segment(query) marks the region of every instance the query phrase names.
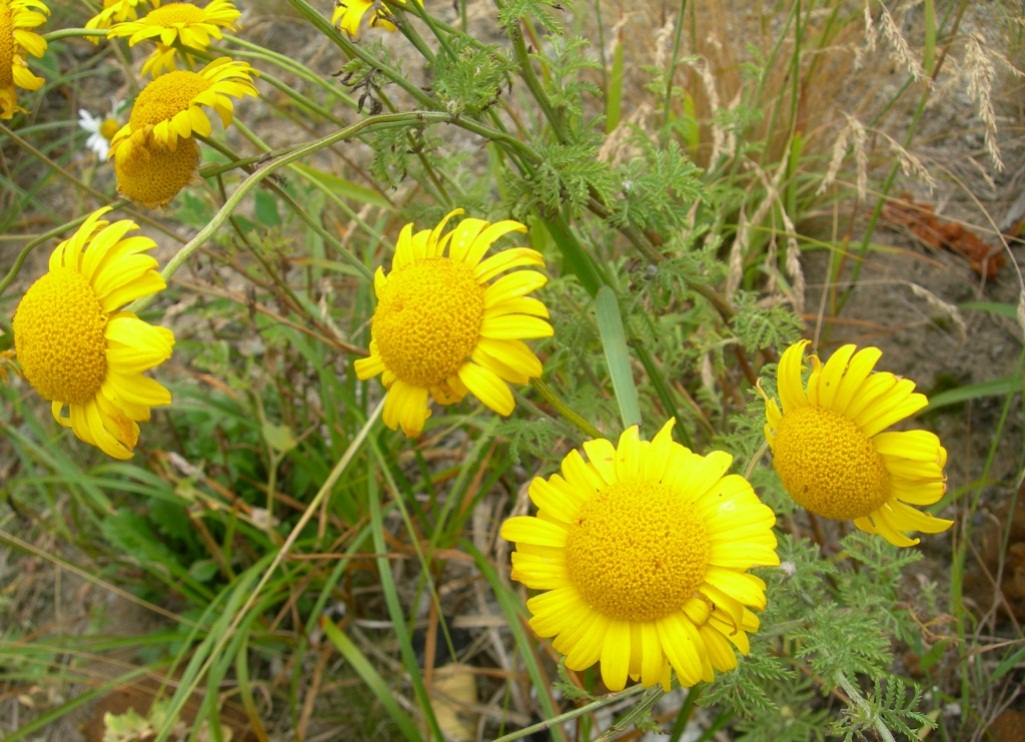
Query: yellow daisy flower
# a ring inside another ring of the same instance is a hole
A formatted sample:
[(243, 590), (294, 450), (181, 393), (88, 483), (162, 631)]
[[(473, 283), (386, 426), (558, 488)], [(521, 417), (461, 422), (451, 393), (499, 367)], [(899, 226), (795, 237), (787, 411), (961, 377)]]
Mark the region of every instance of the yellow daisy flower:
[(531, 627), (540, 637), (554, 637), (553, 644), (571, 670), (581, 671), (600, 661), (602, 680), (611, 691), (624, 689), (628, 677), (669, 690), (671, 668), (683, 686), (714, 680), (714, 671), (726, 672), (737, 666), (735, 648), (745, 655), (751, 650), (747, 634), (758, 630), (759, 619), (750, 609), (765, 608), (765, 582), (746, 571), (752, 567), (778, 565), (773, 511), (759, 501), (750, 484), (740, 475), (726, 474), (733, 457), (719, 450), (702, 457), (672, 440), (674, 420), (670, 419), (650, 443), (639, 440), (637, 425), (626, 429), (616, 446), (603, 438), (583, 444), (588, 462), (575, 450), (564, 458), (560, 474), (532, 480), (528, 493), (539, 514), (509, 518), (501, 527), (501, 536), (517, 545), (512, 557), (512, 578), (543, 592), (527, 600)]
[(146, 85), (137, 97), (128, 122), (112, 138), (110, 145), (115, 161), (123, 161), (130, 156), (134, 147), (147, 146), (151, 151), (158, 148), (175, 149), (179, 138), (187, 138), (194, 134), (209, 135), (212, 129), (210, 121), (202, 106), (211, 107), (217, 112), (224, 126), (229, 125), (233, 117), (233, 105), (230, 96), (258, 95), (251, 78), (256, 73), (248, 63), (234, 61), (226, 56), (214, 60), (198, 72), (180, 70), (161, 75)]
[(157, 261), (146, 253), (156, 246), (153, 240), (139, 235), (125, 236), (138, 226), (128, 219), (110, 223), (100, 218), (111, 209), (105, 206), (90, 215), (73, 236), (59, 244), (49, 259), (49, 271), (30, 287), (18, 305), (13, 321), (15, 348), (24, 376), (42, 397), (52, 402), (52, 413), (61, 426), (70, 427), (78, 438), (119, 459), (130, 459), (139, 436), (138, 422), (150, 419), (150, 407), (170, 404), (171, 394), (159, 383), (141, 375), (170, 358), (175, 338), (170, 330), (148, 324), (132, 313), (118, 308), (167, 286), (156, 269)]
[(773, 454), (773, 464), (790, 496), (811, 513), (835, 520), (851, 520), (863, 531), (881, 535), (896, 546), (912, 546), (920, 542), (904, 535), (904, 531), (943, 532), (953, 523), (909, 507), (935, 504), (945, 493), (944, 466), (948, 455), (935, 434), (920, 430), (901, 432), (885, 430), (928, 405), (926, 396), (915, 392), (915, 383), (886, 372), (871, 373), (882, 352), (871, 346), (857, 352), (854, 345), (846, 345), (837, 350), (824, 366), (816, 355), (810, 356), (811, 373), (806, 386), (801, 379), (806, 339), (789, 347), (780, 358), (776, 377), (780, 405), (765, 395), (767, 423), (764, 430)]
[[(173, 46), (166, 46), (158, 42), (153, 52), (144, 60), (141, 70), (142, 75), (146, 77), (155, 78), (165, 73), (175, 71), (177, 67), (177, 61), (178, 49)], [(191, 55), (183, 54), (190, 69), (194, 66), (194, 59)]]
[(517, 271), (492, 281), (497, 275), (513, 268), (544, 265), (542, 255), (527, 247), (515, 247), (483, 259), (488, 248), (504, 234), (527, 231), (525, 226), (515, 221), (490, 222), (473, 218), (463, 219), (454, 230), (441, 235), (449, 219), (464, 212), (458, 208), (447, 215), (435, 229), (413, 233), (413, 224), (406, 224), (398, 240), (390, 274), (379, 267), (373, 279), (378, 303), (372, 321), (369, 357), (355, 362), (356, 375), (363, 381), (379, 374), (388, 391), (382, 420), (393, 430), (400, 425), (407, 436), (419, 435), (429, 414), (428, 397), (445, 406), (459, 401), (470, 391), (497, 414), (509, 415), (516, 406), (508, 384), (525, 384), (542, 373), (541, 363), (523, 340), (553, 335), (544, 304), (525, 295), (547, 283), (544, 275), (534, 270)]
[(115, 160), (115, 175), (119, 194), (149, 208), (157, 208), (166, 205), (186, 186), (194, 179), (200, 157), (199, 145), (191, 138), (179, 139), (177, 147), (173, 150), (154, 148), (145, 145), (133, 148), (127, 156)]
[[(107, 29), (113, 24), (138, 19), (138, 6), (142, 4), (149, 7), (159, 7), (162, 0), (104, 0), (102, 10), (86, 22), (85, 28), (99, 30)], [(98, 43), (99, 39), (95, 37), (90, 37), (91, 42)]]
[(28, 69), (25, 57), (26, 53), (38, 58), (44, 55), (48, 43), (39, 35), (31, 30), (43, 24), (50, 11), (41, 0), (0, 0), (0, 119), (11, 119), (15, 112), (27, 112), (17, 104), (16, 86), (29, 91), (38, 90), (46, 80), (35, 75)]
[(155, 39), (165, 46), (178, 42), (183, 46), (198, 50), (204, 50), (209, 46), (211, 38), (222, 39), (222, 29), (233, 30), (237, 28), (236, 23), (241, 14), (230, 0), (213, 0), (203, 8), (184, 2), (164, 4), (152, 10), (145, 16), (136, 20), (120, 22), (111, 26), (107, 34), (108, 38), (128, 37), (130, 47), (145, 39)]
[[(368, 26), (382, 28), (390, 32), (395, 31), (395, 25), (388, 19), (391, 15), (389, 9), (379, 0), (338, 0), (332, 18), (332, 23), (351, 36), (357, 36), (364, 16), (370, 11)], [(402, 4), (406, 0), (399, 0)]]

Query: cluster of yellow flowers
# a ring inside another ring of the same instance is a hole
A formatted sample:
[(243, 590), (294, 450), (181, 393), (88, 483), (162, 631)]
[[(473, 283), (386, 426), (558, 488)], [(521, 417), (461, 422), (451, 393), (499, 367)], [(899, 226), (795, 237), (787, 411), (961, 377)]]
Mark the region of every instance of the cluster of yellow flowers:
[(17, 103), (15, 85), (26, 90), (38, 90), (46, 80), (33, 74), (28, 68), (25, 55), (30, 54), (38, 58), (44, 55), (48, 43), (32, 30), (43, 24), (49, 14), (49, 8), (40, 0), (0, 0), (0, 119), (11, 119), (16, 112), (26, 112)]
[[(537, 515), (510, 517), (500, 531), (514, 546), (512, 578), (540, 592), (527, 603), (535, 633), (552, 639), (570, 669), (583, 670), (600, 661), (603, 680), (610, 689), (622, 689), (629, 678), (668, 689), (672, 673), (687, 687), (734, 668), (760, 623), (754, 611), (765, 608), (765, 583), (748, 570), (779, 564), (773, 514), (743, 476), (728, 473), (734, 458), (721, 450), (701, 455), (673, 441), (670, 419), (650, 441), (641, 441), (637, 425), (625, 430), (617, 441), (593, 439), (564, 457), (559, 474), (533, 480), (528, 489)], [(547, 308), (530, 294), (546, 284), (542, 254), (524, 245), (486, 255), (499, 238), (527, 230), (520, 222), (465, 218), (446, 231), (458, 208), (429, 231), (406, 225), (398, 238), (390, 271), (377, 268), (369, 356), (355, 362), (354, 371), (363, 381), (379, 375), (386, 392), (382, 418), (387, 426), (417, 437), (431, 414), (431, 402), (449, 406), (471, 394), (500, 415), (510, 415), (516, 404), (510, 387), (542, 376), (542, 361), (524, 341), (553, 336)], [(824, 365), (801, 341), (784, 350), (778, 366), (775, 398), (765, 393), (765, 434), (780, 480), (796, 502), (821, 517), (847, 521), (900, 547), (919, 543), (908, 532), (940, 533), (953, 523), (914, 509), (937, 503), (944, 494), (946, 451), (932, 432), (888, 430), (927, 404), (912, 382), (874, 369), (881, 351), (842, 346)], [(114, 458), (129, 458), (152, 407), (171, 403), (167, 389), (143, 375), (170, 357), (175, 338), (169, 330), (151, 326), (121, 307), (164, 288), (149, 238), (126, 235), (138, 227), (130, 220), (105, 221), (106, 207), (90, 215), (70, 238), (58, 244), (45, 275), (25, 293), (14, 318), (15, 347), (25, 378), (51, 404), (55, 419)], [(231, 97), (256, 94), (249, 65), (220, 57), (197, 72), (173, 69), (177, 52), (188, 63), (190, 49), (200, 49), (239, 17), (228, 0), (213, 0), (203, 11), (184, 2), (158, 6), (136, 21), (140, 0), (109, 0), (90, 24), (113, 37), (160, 40), (147, 68), (156, 77), (139, 95), (128, 121), (109, 142), (122, 193), (144, 204), (166, 203), (189, 179), (199, 156), (192, 134), (211, 132), (204, 106), (216, 110), (225, 126), (232, 121)], [(14, 53), (2, 68), (24, 69), (22, 50), (37, 56), (46, 45), (28, 29), (42, 24), (47, 9), (37, 0), (0, 0), (0, 38), (12, 34)], [(334, 21), (353, 34), (370, 4), (359, 0), (339, 5)], [(4, 113), (18, 108), (0, 81)], [(27, 78), (13, 74), (13, 82), (25, 88)]]

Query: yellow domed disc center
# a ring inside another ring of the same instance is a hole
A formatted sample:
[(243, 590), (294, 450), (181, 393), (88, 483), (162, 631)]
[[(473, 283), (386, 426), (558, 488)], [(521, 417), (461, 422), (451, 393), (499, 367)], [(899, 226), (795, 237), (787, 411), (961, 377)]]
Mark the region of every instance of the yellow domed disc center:
[(26, 378), (44, 399), (71, 404), (84, 404), (95, 396), (106, 377), (107, 370), (105, 329), (108, 317), (87, 278), (76, 270), (61, 268), (51, 271), (42, 277), (26, 292), (17, 309), (13, 322), (17, 357)]
[(565, 550), (569, 579), (589, 605), (606, 616), (627, 621), (653, 621), (679, 610), (703, 583), (709, 562), (710, 546), (707, 532), (690, 505), (686, 504), (677, 492), (656, 482), (620, 482), (611, 485), (586, 502), (581, 508), (577, 522), (571, 525)]
[(890, 476), (879, 453), (873, 443), (853, 421), (831, 409), (808, 406), (786, 412), (779, 421), (771, 447), (775, 468), (793, 499), (811, 512), (831, 519), (844, 520), (867, 516), (881, 506), (890, 496)]
[(13, 66), (15, 47), (15, 42), (13, 34), (13, 25), (12, 12), (6, 5), (0, 8), (0, 88), (7, 88), (13, 85)]
[(129, 157), (120, 162), (115, 160), (115, 171), (119, 193), (148, 207), (155, 208), (167, 204), (192, 180), (200, 157), (199, 147), (192, 138), (180, 140), (175, 151), (137, 147)]
[(172, 3), (150, 11), (146, 17), (147, 25), (160, 26), (168, 28), (178, 25), (186, 25), (204, 22), (204, 10), (189, 3)]
[(129, 121), (132, 131), (139, 131), (163, 121), (170, 120), (178, 113), (187, 110), (196, 96), (211, 87), (211, 83), (200, 74), (185, 70), (176, 70), (157, 77), (142, 90), (133, 106)]
[(442, 384), (464, 364), (477, 344), (484, 313), (484, 287), (478, 284), (469, 265), (446, 258), (430, 258), (415, 261), (391, 273), (380, 293), (372, 325), (372, 332), (385, 367), (399, 379), (413, 386), (431, 388)]

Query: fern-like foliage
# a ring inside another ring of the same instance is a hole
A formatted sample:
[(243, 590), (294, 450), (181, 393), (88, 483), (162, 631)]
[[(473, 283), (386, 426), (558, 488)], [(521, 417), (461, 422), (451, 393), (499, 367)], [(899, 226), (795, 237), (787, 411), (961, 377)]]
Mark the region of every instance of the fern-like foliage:
[(500, 8), (498, 14), (498, 24), (508, 34), (518, 33), (518, 27), (521, 21), (532, 19), (547, 31), (557, 34), (562, 32), (562, 27), (551, 11), (556, 10), (561, 10), (566, 3), (551, 2), (550, 0), (507, 0)]
[(828, 727), (831, 734), (842, 735), (845, 741), (875, 736), (876, 731), (883, 727), (891, 732), (896, 732), (913, 741), (921, 739), (920, 730), (937, 728), (936, 722), (927, 715), (916, 710), (922, 701), (922, 690), (916, 687), (910, 687), (897, 675), (884, 680), (878, 679), (874, 681), (872, 694), (858, 702), (851, 702), (842, 717)]
[(752, 652), (741, 660), (735, 670), (717, 675), (714, 682), (705, 687), (700, 703), (704, 706), (719, 706), (736, 717), (749, 719), (769, 717), (779, 713), (780, 708), (773, 689), (784, 685), (789, 688), (799, 680), (797, 673), (772, 653), (769, 641), (763, 638), (753, 643)]
[(597, 144), (593, 142), (580, 142), (566, 145), (560, 144), (542, 145), (538, 147), (542, 160), (534, 172), (522, 180), (513, 183), (510, 192), (514, 205), (514, 212), (518, 218), (524, 219), (533, 212), (554, 213), (566, 206), (572, 216), (579, 214), (593, 194), (603, 200), (609, 199), (618, 185), (617, 177), (608, 164), (597, 159)]
[(621, 191), (610, 205), (612, 210), (609, 221), (616, 226), (629, 226), (642, 231), (650, 230), (664, 236), (686, 228), (694, 202), (702, 197), (704, 189), (699, 169), (673, 140), (664, 146), (659, 146), (642, 133), (630, 139), (630, 144), (637, 148), (642, 155), (629, 159), (620, 169)]
[(451, 53), (438, 53), (434, 68), (433, 91), (450, 113), (456, 116), (467, 114), (475, 116), (494, 104), (500, 96), (502, 88), (510, 84), (510, 73), (516, 67), (497, 46), (480, 47), (475, 41), (463, 39), (458, 41)]
[(496, 431), (496, 436), (504, 439), (508, 442), (510, 458), (515, 465), (522, 465), (524, 456), (529, 461), (544, 460), (555, 449), (555, 445), (559, 438), (567, 435), (576, 436), (576, 429), (568, 429), (565, 423), (560, 420), (545, 417), (534, 419), (512, 417), (501, 422)]
[(767, 347), (775, 347), (780, 348), (788, 346), (800, 338), (803, 331), (803, 321), (786, 306), (776, 303), (765, 305), (759, 302), (760, 296), (754, 292), (738, 291), (734, 297), (735, 314), (730, 323), (735, 334), (744, 349), (752, 352)]
[[(597, 85), (581, 73), (590, 70), (600, 69), (600, 65), (594, 55), (588, 51), (590, 43), (586, 38), (576, 36), (572, 37), (554, 36), (550, 38), (550, 47), (545, 54), (532, 54), (532, 58), (544, 65), (548, 71), (543, 80), (542, 85), (552, 105), (563, 115), (579, 116), (583, 113), (582, 100), (585, 95), (599, 96), (600, 90)], [(592, 120), (592, 125), (598, 121)]]

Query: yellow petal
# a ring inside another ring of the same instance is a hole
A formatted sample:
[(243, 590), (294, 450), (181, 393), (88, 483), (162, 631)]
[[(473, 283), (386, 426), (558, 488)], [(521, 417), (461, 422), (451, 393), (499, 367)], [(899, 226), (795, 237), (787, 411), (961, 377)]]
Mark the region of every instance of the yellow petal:
[(566, 527), (552, 522), (531, 516), (517, 516), (508, 519), (503, 523), (500, 532), (501, 537), (508, 541), (516, 543), (522, 543), (561, 548), (565, 547), (568, 536), (568, 531)]

